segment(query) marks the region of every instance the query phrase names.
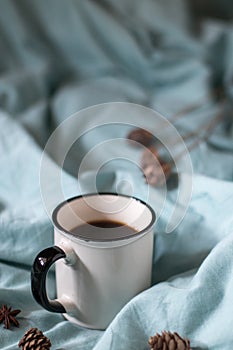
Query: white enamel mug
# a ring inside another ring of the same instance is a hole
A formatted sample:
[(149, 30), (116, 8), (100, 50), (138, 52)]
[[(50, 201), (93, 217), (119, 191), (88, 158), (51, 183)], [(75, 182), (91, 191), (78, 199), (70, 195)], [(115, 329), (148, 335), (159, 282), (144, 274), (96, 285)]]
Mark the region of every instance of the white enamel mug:
[[(144, 202), (133, 197), (111, 193), (100, 193), (74, 197), (60, 204), (53, 212), (53, 218), (55, 241), (55, 246), (47, 248), (38, 254), (32, 267), (31, 284), (33, 296), (39, 304), (49, 311), (63, 313), (65, 318), (81, 326), (96, 329), (105, 329), (124, 305), (140, 292), (150, 287), (151, 281), (153, 246), (153, 226), (155, 222), (155, 214), (152, 208)], [(113, 232), (105, 228), (98, 230), (98, 233), (85, 236), (72, 234), (72, 230), (76, 227), (88, 222), (98, 220), (106, 220), (120, 222), (134, 229), (134, 233), (119, 237), (117, 229)], [(57, 299), (51, 300), (47, 297), (46, 286), (46, 276), (49, 269), (54, 262), (56, 262), (56, 275)]]

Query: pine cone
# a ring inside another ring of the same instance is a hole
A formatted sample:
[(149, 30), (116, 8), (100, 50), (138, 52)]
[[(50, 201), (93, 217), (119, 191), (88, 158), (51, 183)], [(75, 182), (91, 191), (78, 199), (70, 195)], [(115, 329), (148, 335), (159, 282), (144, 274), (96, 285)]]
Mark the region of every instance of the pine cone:
[(22, 347), (22, 350), (49, 350), (51, 346), (51, 343), (49, 339), (45, 336), (44, 336), (42, 332), (36, 328), (31, 328), (25, 333), (23, 337), (19, 342), (18, 347)]
[(187, 339), (182, 338), (179, 334), (175, 332), (173, 333), (165, 331), (160, 336), (157, 332), (155, 336), (150, 337), (148, 342), (150, 346), (151, 350), (192, 350), (190, 346), (190, 341)]
[(148, 147), (157, 141), (154, 135), (145, 129), (139, 128), (135, 128), (137, 129), (133, 129), (127, 136), (127, 138), (131, 141), (135, 141), (135, 142), (130, 144), (134, 147), (139, 147), (142, 145), (146, 147)]
[(164, 185), (171, 174), (173, 165), (171, 162), (167, 162), (159, 156), (158, 150), (155, 146), (146, 148), (142, 154), (142, 155), (140, 164), (146, 181), (149, 185), (156, 187), (160, 187)]

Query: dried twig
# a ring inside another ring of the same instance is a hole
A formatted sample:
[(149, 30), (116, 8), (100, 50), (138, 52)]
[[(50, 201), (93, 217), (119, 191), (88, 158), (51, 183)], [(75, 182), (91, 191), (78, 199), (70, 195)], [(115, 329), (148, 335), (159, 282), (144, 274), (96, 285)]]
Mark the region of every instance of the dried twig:
[[(209, 139), (215, 129), (221, 120), (222, 121), (224, 118), (224, 112), (223, 110), (217, 114), (210, 122), (206, 127), (202, 126), (201, 128), (197, 130), (196, 135), (196, 137), (199, 133), (204, 131), (204, 135), (197, 137), (197, 139), (187, 147), (188, 151), (190, 152), (198, 146), (203, 142)], [(176, 161), (182, 157), (184, 153), (184, 151), (182, 151), (179, 155), (175, 157), (174, 161)]]
[(162, 186), (165, 182), (170, 176), (173, 168), (175, 164), (187, 151), (191, 152), (195, 148), (202, 142), (203, 142), (209, 138), (213, 132), (215, 128), (224, 117), (224, 110), (223, 110), (215, 116), (207, 125), (202, 125), (199, 129), (194, 132), (191, 132), (186, 135), (186, 139), (190, 139), (190, 136), (195, 136), (198, 138), (188, 146), (187, 149), (183, 150), (171, 161), (167, 162), (159, 156), (158, 147), (152, 146), (146, 148), (142, 155), (141, 164), (145, 178), (147, 183), (153, 186)]

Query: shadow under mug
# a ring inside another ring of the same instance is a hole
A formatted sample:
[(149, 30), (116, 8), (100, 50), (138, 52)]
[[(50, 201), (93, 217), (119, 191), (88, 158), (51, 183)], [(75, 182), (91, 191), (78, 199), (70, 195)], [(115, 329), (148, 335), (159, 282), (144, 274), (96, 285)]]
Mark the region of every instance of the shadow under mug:
[[(34, 260), (31, 276), (31, 285), (32, 293), (36, 301), (48, 311), (62, 313), (65, 318), (79, 325), (94, 329), (105, 329), (125, 304), (136, 295), (151, 286), (152, 261), (153, 249), (153, 226), (155, 222), (155, 214), (152, 208), (144, 202), (133, 197), (111, 193), (98, 193), (85, 195), (72, 198), (58, 205), (53, 213), (54, 237), (55, 245), (40, 252)], [(135, 230), (133, 234), (128, 234), (122, 237), (117, 236), (117, 226), (113, 231), (102, 227), (94, 237), (71, 233), (73, 229), (85, 223), (97, 220), (104, 220), (121, 222)], [(46, 276), (49, 269), (56, 261), (56, 279), (57, 299), (49, 300), (46, 289)]]

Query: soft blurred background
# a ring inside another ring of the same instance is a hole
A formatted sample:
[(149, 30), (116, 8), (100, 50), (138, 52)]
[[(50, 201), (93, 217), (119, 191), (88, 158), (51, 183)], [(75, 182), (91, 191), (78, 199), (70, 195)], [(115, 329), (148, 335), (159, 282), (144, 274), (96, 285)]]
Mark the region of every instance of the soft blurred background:
[[(216, 102), (226, 97), (226, 117), (228, 121), (223, 125), (229, 130), (232, 126), (233, 34), (232, 29), (233, 5), (230, 0), (219, 1), (171, 0), (144, 1), (122, 0), (118, 1), (104, 0), (99, 1), (43, 0), (0, 0), (0, 108), (9, 114), (24, 126), (43, 147), (52, 130), (64, 119), (82, 108), (103, 102), (126, 101), (148, 106), (160, 112), (169, 119), (178, 113), (183, 113), (184, 117), (176, 126), (189, 124), (192, 129), (204, 121), (208, 122), (216, 113)], [(215, 139), (216, 145), (221, 147), (227, 143), (224, 139)]]

